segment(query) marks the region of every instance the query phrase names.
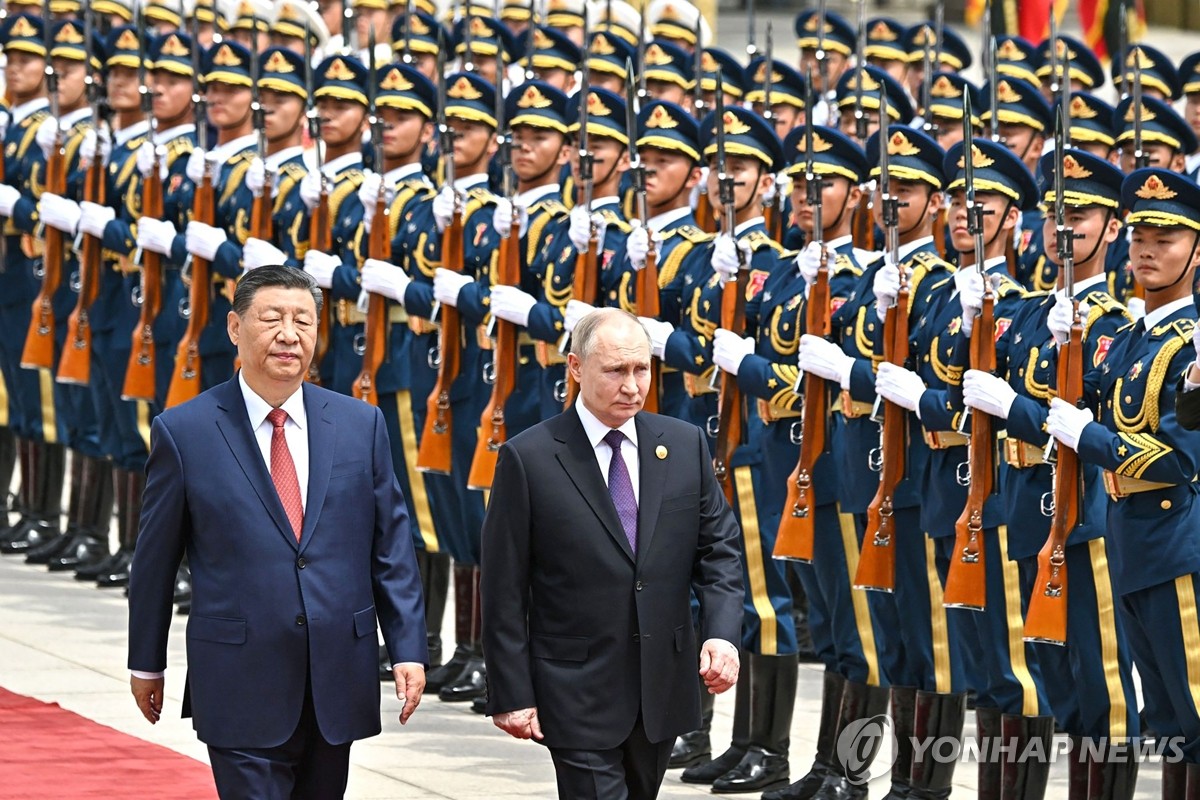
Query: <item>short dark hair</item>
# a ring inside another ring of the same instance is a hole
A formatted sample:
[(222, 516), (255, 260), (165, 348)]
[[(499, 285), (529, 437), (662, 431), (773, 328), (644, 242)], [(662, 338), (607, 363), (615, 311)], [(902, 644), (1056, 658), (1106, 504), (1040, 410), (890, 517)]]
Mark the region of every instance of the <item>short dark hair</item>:
[(302, 270), (284, 265), (268, 265), (251, 270), (239, 280), (234, 296), (232, 307), (234, 312), (243, 317), (251, 306), (255, 296), (260, 289), (272, 287), (308, 290), (313, 297), (318, 315), (321, 311), (323, 303), (323, 294), (312, 276)]

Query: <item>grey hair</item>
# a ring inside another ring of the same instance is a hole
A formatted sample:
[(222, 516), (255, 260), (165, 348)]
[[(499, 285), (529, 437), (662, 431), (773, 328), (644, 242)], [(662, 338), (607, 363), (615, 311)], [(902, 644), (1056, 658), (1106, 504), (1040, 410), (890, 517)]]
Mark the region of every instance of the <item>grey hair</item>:
[(603, 307), (588, 313), (574, 328), (570, 338), (571, 352), (581, 361), (586, 360), (594, 350), (598, 331), (607, 324), (621, 320), (630, 322), (638, 328), (645, 336), (648, 348), (652, 348), (652, 344), (650, 334), (635, 315), (616, 307)]
[(323, 295), (314, 278), (303, 270), (283, 265), (268, 265), (251, 270), (238, 281), (232, 304), (233, 311), (241, 318), (250, 309), (255, 295), (260, 289), (272, 287), (307, 290), (312, 294), (318, 315), (323, 306)]

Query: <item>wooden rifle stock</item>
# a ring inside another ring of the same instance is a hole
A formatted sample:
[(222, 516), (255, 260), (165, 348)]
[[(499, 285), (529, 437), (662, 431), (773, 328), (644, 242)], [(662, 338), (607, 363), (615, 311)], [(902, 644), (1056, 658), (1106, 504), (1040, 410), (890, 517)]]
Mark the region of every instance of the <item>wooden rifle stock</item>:
[(941, 210), (936, 216), (933, 228), (934, 246), (940, 259), (946, 260), (947, 247), (946, 238), (947, 218), (945, 210)]
[[(192, 399), (200, 393), (201, 377), (200, 339), (209, 321), (212, 293), (210, 265), (206, 260), (193, 256), (191, 264), (191, 275), (189, 291), (189, 315), (185, 332), (177, 348), (175, 370), (168, 391), (166, 406), (170, 408)], [(213, 224), (215, 209), (212, 176), (206, 166), (204, 177), (196, 191), (193, 203), (193, 218), (207, 224)]]
[[(142, 250), (141, 289), (142, 302), (138, 322), (132, 334), (132, 347), (122, 394), (123, 399), (153, 401), (156, 396), (155, 374), (156, 354), (153, 327), (162, 306), (163, 273), (160, 254), (147, 250)], [(161, 220), (163, 213), (163, 188), (156, 156), (151, 174), (143, 180), (143, 216)]]
[[(577, 255), (573, 283), (572, 298), (591, 305), (596, 305), (599, 295), (599, 261), (598, 257), (599, 243), (594, 227), (587, 249)], [(578, 384), (567, 369), (567, 393), (563, 409), (570, 408), (576, 399), (579, 389)]]
[(859, 204), (853, 213), (853, 247), (865, 250), (875, 250), (879, 249), (875, 240), (875, 227), (874, 218), (871, 209), (871, 198), (869, 193), (864, 192)]
[[(329, 348), (331, 340), (332, 312), (332, 299), (330, 290), (322, 289), (322, 306), (318, 321), (318, 327), (313, 359), (310, 363), (307, 381), (320, 386), (320, 366)], [(332, 221), (330, 217), (328, 188), (324, 179), (322, 179), (320, 196), (317, 205), (313, 211), (310, 224), (310, 242), (309, 249), (327, 253), (332, 252)]]
[(697, 222), (697, 226), (706, 233), (715, 234), (718, 226), (713, 208), (707, 192), (702, 189), (698, 194), (697, 204), (694, 213)]
[[(718, 398), (718, 427), (713, 459), (714, 474), (731, 506), (735, 503), (736, 488), (730, 464), (735, 450), (742, 442), (744, 431), (744, 420), (742, 410), (742, 395), (735, 376), (727, 374), (722, 377)], [(721, 309), (721, 325), (728, 330), (740, 332), (745, 331), (745, 309), (748, 280), (748, 269), (739, 269), (736, 280), (727, 282), (722, 290)]]
[[(881, 436), (882, 466), (880, 485), (868, 508), (865, 536), (854, 583), (855, 588), (892, 592), (895, 587), (895, 535), (894, 503), (896, 488), (903, 478), (906, 469), (907, 413), (905, 408), (883, 399), (884, 417)], [(888, 311), (884, 325), (884, 357), (888, 363), (904, 367), (909, 355), (909, 334), (908, 313), (910, 290), (906, 285), (901, 287), (894, 306)]]
[[(388, 340), (388, 327), (387, 298), (370, 292), (367, 297), (366, 320), (364, 326), (363, 357), (362, 370), (352, 386), (352, 396), (378, 407), (377, 374), (387, 356)], [(368, 244), (369, 257), (386, 261), (390, 259), (391, 249), (389, 238), (390, 226), (385, 191), (381, 188), (376, 200)]]
[[(90, 372), (92, 345), (92, 331), (90, 325), (90, 309), (98, 297), (103, 266), (100, 239), (85, 233), (83, 237), (79, 271), (80, 290), (75, 306), (68, 320), (68, 331), (59, 361), (56, 381), (67, 384), (86, 385), (90, 382)], [(84, 198), (90, 202), (104, 203), (104, 166), (101, 159), (96, 157), (85, 175)]]
[[(421, 471), (447, 474), (451, 473), (452, 439), (453, 423), (450, 396), (452, 385), (458, 376), (461, 364), (461, 327), (458, 309), (444, 303), (440, 306), (439, 355), (438, 378), (428, 398), (425, 425), (418, 452), (417, 467)], [(461, 273), (464, 262), (464, 248), (462, 211), (456, 205), (453, 216), (443, 235), (443, 263), (447, 269)]]
[[(53, 299), (61, 285), (64, 256), (64, 233), (46, 224), (44, 228), (44, 245), (42, 262), (43, 274), (41, 286), (32, 306), (32, 314), (21, 358), (21, 366), (27, 368), (54, 369), (55, 320)], [(61, 131), (56, 134), (54, 147), (47, 164), (46, 191), (60, 195), (65, 192), (66, 168)]]
[[(645, 265), (638, 273), (635, 293), (637, 304), (636, 315), (657, 319), (661, 313), (660, 299), (658, 282), (657, 249), (652, 246), (647, 251)], [(659, 393), (660, 387), (659, 375), (660, 367), (658, 360), (652, 358), (650, 380), (643, 409), (651, 413), (658, 413), (660, 405)]]
[[(944, 602), (946, 606), (982, 610), (986, 608), (986, 579), (983, 516), (986, 499), (994, 491), (996, 462), (993, 418), (977, 409), (971, 412), (968, 449), (969, 481), (968, 497), (963, 511), (956, 523), (956, 536), (944, 592)], [(989, 291), (984, 298), (982, 308), (975, 322), (970, 344), (970, 367), (993, 374), (996, 368), (994, 300)]]
[[(784, 508), (772, 556), (778, 559), (812, 562), (814, 547), (814, 516), (815, 506), (812, 483), (815, 464), (826, 448), (826, 437), (829, 412), (829, 392), (826, 380), (809, 373), (804, 376), (805, 387), (801, 419), (802, 425), (802, 437), (797, 465), (789, 477)], [(831, 328), (829, 269), (827, 256), (823, 254), (821, 266), (809, 293), (805, 311), (807, 333), (824, 338), (829, 336)]]
[[(490, 489), (494, 476), (499, 448), (507, 439), (505, 405), (515, 388), (518, 356), (518, 331), (514, 324), (493, 316), (495, 327), (495, 343), (492, 351), (494, 374), (491, 397), (480, 418), (481, 434), (478, 438), (467, 482), (468, 488), (480, 490)], [(520, 219), (515, 219), (509, 236), (501, 240), (498, 263), (499, 267), (498, 281), (500, 285), (520, 285)]]
[[(1038, 556), (1038, 568), (1027, 612), (1024, 633), (1025, 640), (1065, 645), (1067, 636), (1068, 583), (1065, 550), (1068, 537), (1078, 523), (1082, 491), (1080, 462), (1076, 451), (1059, 445), (1056, 449), (1057, 461), (1054, 470), (1053, 490), (1054, 505), (1050, 533)], [(1068, 342), (1060, 348), (1057, 379), (1058, 397), (1073, 405), (1078, 405), (1083, 395), (1083, 365), (1082, 326), (1076, 322), (1071, 329)]]

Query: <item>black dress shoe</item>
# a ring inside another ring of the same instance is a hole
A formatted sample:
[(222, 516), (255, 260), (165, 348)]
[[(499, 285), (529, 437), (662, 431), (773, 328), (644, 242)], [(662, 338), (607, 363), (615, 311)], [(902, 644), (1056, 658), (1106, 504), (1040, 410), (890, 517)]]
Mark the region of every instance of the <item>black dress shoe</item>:
[(841, 783), (841, 778), (832, 767), (816, 761), (809, 773), (799, 780), (784, 788), (764, 793), (761, 800), (812, 800), (826, 785)]
[(486, 694), (486, 669), (482, 657), (472, 656), (457, 679), (443, 686), (438, 693), (439, 699), (445, 702), (464, 702), (471, 701)]
[(475, 714), (486, 715), (487, 698), (486, 694), (471, 701), (471, 709)]
[(0, 554), (9, 555), (24, 555), (37, 549), (58, 536), (60, 532), (54, 524), (48, 521), (30, 519), (14, 538), (0, 545)]
[(176, 615), (181, 616), (190, 616), (190, 599), (185, 602), (178, 603), (176, 607)]
[(705, 731), (692, 731), (676, 738), (668, 764), (668, 769), (686, 768), (695, 764), (711, 761), (711, 744), (709, 734)]
[(29, 564), (42, 565), (46, 564), (63, 553), (73, 542), (78, 534), (73, 529), (65, 532), (61, 532), (40, 544), (27, 550), (25, 554), (25, 563)]
[(787, 756), (773, 754), (756, 747), (750, 747), (737, 766), (713, 782), (712, 792), (716, 794), (759, 792), (782, 787), (787, 784), (789, 777), (789, 764)]
[(124, 559), (132, 557), (124, 548), (120, 548), (115, 553), (101, 560), (81, 565), (75, 569), (75, 579), (81, 581), (94, 582), (102, 575), (111, 573)]
[(122, 550), (117, 552), (121, 557), (115, 560), (106, 573), (99, 575), (96, 579), (96, 583), (99, 588), (110, 588), (127, 586), (129, 579), (129, 569), (133, 556), (132, 551)]
[(723, 754), (708, 762), (686, 768), (680, 776), (681, 782), (695, 784), (711, 784), (716, 780), (735, 768), (746, 754), (746, 749), (730, 747)]
[(107, 543), (101, 541), (95, 536), (86, 532), (78, 532), (58, 556), (50, 559), (47, 563), (49, 571), (54, 572), (77, 570), (87, 565), (95, 564), (109, 557)]
[(173, 602), (177, 604), (190, 602), (191, 596), (191, 586), (190, 571), (184, 564), (178, 568), (175, 582)]
[(457, 680), (462, 673), (470, 657), (470, 649), (464, 646), (458, 646), (450, 660), (436, 667), (431, 668), (426, 676), (425, 694), (437, 694), (446, 685)]

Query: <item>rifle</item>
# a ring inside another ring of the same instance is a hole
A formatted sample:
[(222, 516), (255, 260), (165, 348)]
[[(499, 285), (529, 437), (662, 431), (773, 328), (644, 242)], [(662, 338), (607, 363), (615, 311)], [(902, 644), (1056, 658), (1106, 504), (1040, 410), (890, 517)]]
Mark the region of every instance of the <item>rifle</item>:
[(755, 40), (756, 36), (756, 0), (747, 0), (748, 41), (746, 46), (747, 60), (748, 65), (752, 63), (757, 55), (758, 51)]
[[(594, 188), (594, 157), (588, 147), (588, 97), (590, 93), (590, 71), (586, 61), (582, 69), (581, 89), (579, 93), (579, 114), (580, 124), (578, 160), (580, 173), (577, 205), (581, 205), (590, 215)], [(573, 279), (572, 298), (595, 306), (600, 293), (599, 254), (600, 243), (597, 226), (591, 223), (587, 249), (577, 254)], [(570, 408), (577, 395), (579, 386), (568, 370), (564, 408)], [(560, 342), (560, 352), (565, 352), (569, 339), (565, 333)]]
[[(922, 117), (923, 123), (922, 127), (925, 132), (936, 138), (938, 132), (936, 124), (933, 122), (931, 109), (932, 101), (932, 75), (934, 68), (933, 53), (927, 40), (923, 55), (923, 73), (921, 93)], [(929, 37), (929, 30), (926, 26), (926, 37)]]
[[(312, 69), (311, 39), (307, 34), (308, 27), (306, 21), (305, 55), (306, 116), (309, 136), (312, 141), (320, 188), (318, 203), (313, 210), (310, 223), (309, 249), (321, 252), (332, 252), (332, 222), (330, 218), (328, 178), (324, 173), (324, 152), (322, 148), (320, 115), (315, 102)], [(332, 324), (332, 299), (330, 289), (321, 289), (322, 305), (318, 320), (318, 326), (313, 358), (310, 363), (307, 380), (317, 386), (321, 382), (320, 367), (330, 347)]]
[[(526, 39), (526, 46), (524, 76), (525, 81), (535, 80), (536, 76), (533, 67), (533, 62), (536, 49), (536, 34), (537, 28), (536, 15), (533, 0), (530, 0), (530, 24), (525, 33)], [(585, 42), (583, 56), (586, 60), (588, 53), (589, 43)], [(498, 75), (504, 74), (501, 70)]]
[[(981, 610), (986, 607), (986, 583), (983, 515), (985, 502), (994, 489), (996, 465), (993, 417), (975, 409), (969, 416), (970, 431), (968, 445), (968, 495), (964, 509), (956, 523), (956, 538), (944, 592), (945, 606)], [(994, 300), (991, 283), (984, 266), (984, 208), (976, 199), (973, 162), (973, 140), (970, 134), (970, 97), (964, 94), (964, 162), (968, 228), (974, 238), (975, 266), (982, 278), (984, 290), (982, 308), (975, 321), (970, 341), (970, 368), (992, 373), (996, 370)]]
[[(132, 334), (132, 346), (122, 390), (123, 399), (153, 401), (156, 397), (156, 351), (153, 327), (162, 306), (163, 273), (160, 254), (142, 250), (141, 255), (140, 285), (133, 299), (140, 305), (139, 319)], [(143, 197), (142, 216), (160, 220), (163, 215), (163, 187), (160, 175), (160, 156), (155, 138), (156, 128), (152, 105), (154, 92), (148, 87), (144, 38), (140, 38), (138, 70), (141, 110), (147, 121), (150, 140), (155, 155), (150, 175), (143, 178)]]
[[(517, 326), (493, 315), (491, 319), (495, 336), (490, 370), (485, 369), (485, 381), (492, 384), (490, 399), (480, 416), (480, 430), (488, 434), (478, 436), (467, 480), (469, 489), (488, 490), (492, 486), (499, 448), (507, 439), (505, 406), (515, 388), (519, 347)], [(521, 278), (520, 257), (520, 219), (515, 207), (511, 227), (501, 232), (497, 268), (497, 285), (518, 286)], [(503, 95), (497, 91), (495, 112), (497, 123), (502, 126), (498, 138), (498, 160), (501, 170), (504, 197), (511, 201), (515, 194), (512, 166), (512, 132), (504, 117)], [(501, 58), (499, 52), (496, 57), (499, 71)]]
[(1134, 168), (1139, 169), (1148, 165), (1148, 155), (1144, 148), (1143, 95), (1141, 57), (1142, 57), (1140, 47), (1136, 47), (1130, 52), (1134, 61), (1132, 87), (1133, 136), (1134, 140)]
[[(1080, 520), (1082, 505), (1082, 476), (1078, 454), (1069, 448), (1054, 447), (1052, 438), (1048, 447), (1056, 450), (1049, 509), (1043, 497), (1043, 513), (1050, 512), (1051, 520), (1050, 533), (1038, 556), (1038, 568), (1027, 612), (1024, 633), (1025, 640), (1062, 645), (1066, 643), (1068, 584), (1065, 550), (1068, 537)], [(1070, 113), (1060, 105), (1055, 135), (1056, 168), (1054, 180), (1055, 198), (1054, 208), (1058, 257), (1064, 278), (1064, 287), (1072, 303), (1073, 315), (1068, 341), (1060, 346), (1057, 373), (1058, 396), (1069, 403), (1079, 406), (1083, 396), (1083, 326), (1075, 293), (1073, 229), (1066, 224), (1063, 167), (1066, 138), (1063, 117)]]
[[(764, 223), (770, 238), (778, 242), (782, 241), (784, 224), (783, 213), (783, 199), (780, 195), (780, 181), (776, 179), (764, 202)], [(769, 21), (766, 28), (766, 70), (764, 86), (763, 119), (774, 128), (774, 117), (771, 107), (771, 96), (773, 88), (773, 25)]]
[(406, 0), (405, 9), (402, 24), (402, 38), (401, 61), (407, 65), (413, 65), (414, 59), (411, 50), (410, 42), (411, 34), (411, 21), (414, 11), (414, 0)]
[(471, 26), (470, 0), (463, 0), (462, 12), (464, 52), (462, 69), (466, 72), (474, 72), (476, 68), (474, 63), (473, 48), (473, 33)]
[(1129, 46), (1128, 21), (1128, 10), (1126, 0), (1120, 0), (1118, 7), (1118, 45), (1121, 81), (1120, 99), (1125, 99), (1129, 94), (1129, 90), (1126, 69), (1128, 64)]
[[(858, 73), (854, 95), (854, 111), (856, 136), (860, 144), (865, 144), (869, 136), (868, 130), (869, 124), (863, 105), (864, 94), (865, 58), (865, 48), (867, 36), (865, 10), (866, 0), (860, 0), (857, 4), (857, 32), (855, 48), (855, 68)], [(881, 85), (881, 93), (885, 90)]]
[[(636, 198), (636, 214), (643, 227), (647, 228), (648, 247), (644, 267), (637, 273), (635, 297), (635, 314), (657, 319), (661, 313), (657, 253), (652, 231), (647, 227), (648, 207), (646, 180), (649, 171), (641, 161), (637, 145), (637, 116), (638, 108), (636, 94), (632, 85), (626, 84), (627, 105), (627, 127), (629, 167)], [(659, 411), (659, 364), (652, 359), (649, 388), (645, 399), (644, 410), (654, 413)], [(627, 61), (627, 68), (632, 70), (632, 64)], [(700, 80), (697, 76), (697, 86)]]
[[(384, 156), (382, 138), (383, 123), (377, 107), (377, 68), (375, 54), (375, 35), (373, 27), (368, 34), (368, 119), (375, 166), (381, 176), (368, 243), (369, 258), (388, 260), (391, 254), (389, 212), (386, 196), (387, 191), (382, 178), (384, 171)], [(362, 369), (352, 387), (353, 396), (372, 405), (378, 406), (377, 373), (387, 356), (388, 336), (387, 299), (379, 295), (368, 293), (362, 344)]]
[[(80, 254), (79, 271), (79, 292), (75, 307), (69, 316), (67, 334), (59, 360), (56, 381), (64, 384), (89, 385), (92, 345), (92, 331), (90, 325), (90, 309), (98, 297), (103, 266), (101, 259), (101, 242), (99, 238), (80, 232), (75, 249)], [(97, 74), (92, 69), (92, 32), (94, 10), (88, 7), (83, 10), (88, 64), (86, 81), (88, 101), (92, 108), (92, 119), (98, 137), (101, 129), (102, 88)], [(97, 152), (85, 175), (83, 198), (88, 202), (103, 203), (105, 181), (103, 160)]]
[[(251, 211), (251, 236), (269, 242), (273, 237), (273, 182), (269, 170), (265, 170), (264, 182), (260, 191), (254, 195)], [(258, 137), (258, 157), (262, 159), (265, 167), (268, 147), (265, 125), (265, 111), (262, 105), (259, 86), (260, 66), (258, 54), (256, 52), (251, 60), (251, 110), (253, 121)]]
[(359, 49), (358, 34), (353, 9), (352, 0), (341, 0), (342, 12), (342, 28), (344, 55), (352, 55)]
[[(880, 450), (881, 478), (876, 494), (868, 507), (866, 533), (854, 582), (855, 588), (888, 592), (895, 591), (895, 534), (894, 505), (896, 490), (906, 471), (907, 411), (902, 407), (889, 401), (883, 401), (884, 405)], [(886, 247), (899, 271), (900, 283), (895, 305), (886, 311), (883, 336), (884, 358), (889, 363), (904, 367), (909, 355), (909, 322), (908, 317), (910, 290), (908, 271), (899, 264), (899, 199), (890, 192), (889, 121), (884, 107), (881, 111), (880, 146), (880, 192)]]
[[(427, 414), (418, 452), (417, 467), (420, 471), (450, 474), (451, 468), (453, 418), (450, 403), (450, 392), (461, 366), (461, 329), (459, 313), (456, 308), (447, 304), (440, 306), (440, 324), (437, 354), (431, 356), (431, 363), (436, 363), (438, 370), (437, 382), (427, 399)], [(460, 196), (455, 188), (454, 145), (455, 134), (447, 121), (446, 108), (446, 81), (444, 77), (439, 83), (438, 120), (439, 146), (445, 167), (445, 184), (453, 189), (455, 200), (451, 220), (443, 232), (442, 247), (443, 267), (460, 273), (464, 267), (463, 210)], [(444, 48), (439, 46), (437, 75), (442, 75), (444, 66)]]
[(991, 14), (992, 0), (987, 0), (983, 21), (982, 57), (984, 62), (985, 76), (989, 90), (989, 101), (990, 117), (988, 134), (993, 142), (1000, 142), (998, 104), (996, 40), (992, 33)]
[[(702, 180), (699, 185), (694, 213), (698, 228), (707, 233), (716, 233), (717, 223), (707, 189), (707, 180)], [(757, 53), (755, 42), (755, 0), (748, 0), (749, 28), (749, 38), (746, 49), (751, 66)], [(644, 56), (645, 46), (643, 37), (639, 44), (639, 98), (646, 98)], [(696, 119), (703, 122), (703, 116), (697, 110)], [(697, 81), (701, 81), (701, 75), (697, 74)]]
[[(821, 97), (828, 95), (829, 91), (828, 59), (825, 47), (825, 31), (827, 23), (827, 0), (820, 0), (818, 10), (818, 42), (815, 57), (818, 68), (818, 76), (821, 80)], [(808, 114), (814, 113), (814, 107), (810, 107)], [(832, 112), (828, 115), (832, 120)]]
[[(199, 350), (201, 336), (209, 321), (212, 293), (210, 264), (203, 259), (189, 256), (190, 270), (185, 270), (185, 278), (190, 272), (190, 282), (187, 309), (187, 325), (176, 354), (176, 369), (169, 386), (166, 406), (171, 407), (196, 397), (201, 389), (201, 360)], [(207, 152), (207, 102), (202, 81), (197, 17), (193, 16), (192, 23), (193, 106), (199, 148)], [(212, 225), (215, 217), (215, 201), (212, 172), (206, 157), (203, 176), (193, 198), (193, 219)]]
[[(700, 19), (698, 15), (695, 27), (696, 45), (693, 54), (693, 70), (695, 80), (693, 90), (693, 98), (694, 116), (698, 119), (702, 118), (705, 104), (703, 98), (703, 76), (704, 72), (703, 63), (704, 48), (701, 44), (701, 30)], [(643, 46), (641, 43), (644, 39), (645, 14), (639, 16), (640, 22), (639, 47)], [(629, 94), (627, 99), (633, 99), (635, 95), (640, 109), (643, 98), (640, 94)], [(632, 68), (632, 62), (627, 61), (627, 67)], [(629, 105), (629, 109), (635, 108), (633, 105)]]
[[(54, 369), (55, 322), (53, 299), (62, 282), (62, 267), (64, 256), (63, 232), (51, 226), (44, 226), (44, 250), (42, 260), (42, 284), (32, 306), (32, 314), (20, 362), (23, 368)], [(45, 187), (47, 192), (63, 195), (66, 187), (66, 161), (57, 90), (57, 74), (54, 70), (50, 56), (53, 36), (50, 12), (50, 0), (43, 0), (45, 63), (45, 78), (50, 106), (50, 116), (55, 125), (55, 138), (47, 166)]]
[[(813, 471), (817, 460), (826, 449), (826, 438), (829, 409), (827, 381), (811, 374), (802, 377), (805, 383), (801, 417), (802, 429), (798, 462), (788, 480), (788, 490), (784, 505), (785, 513), (781, 520), (773, 553), (773, 558), (806, 562), (812, 562), (814, 542), (814, 502), (812, 492)], [(830, 309), (829, 268), (823, 230), (823, 180), (815, 171), (814, 127), (810, 114), (806, 118), (804, 135), (806, 150), (805, 172), (807, 203), (813, 211), (812, 241), (818, 243), (821, 253), (818, 275), (810, 290), (805, 308), (807, 333), (825, 338), (831, 333)], [(814, 99), (810, 88), (810, 103)], [(799, 379), (795, 390), (799, 392)]]

